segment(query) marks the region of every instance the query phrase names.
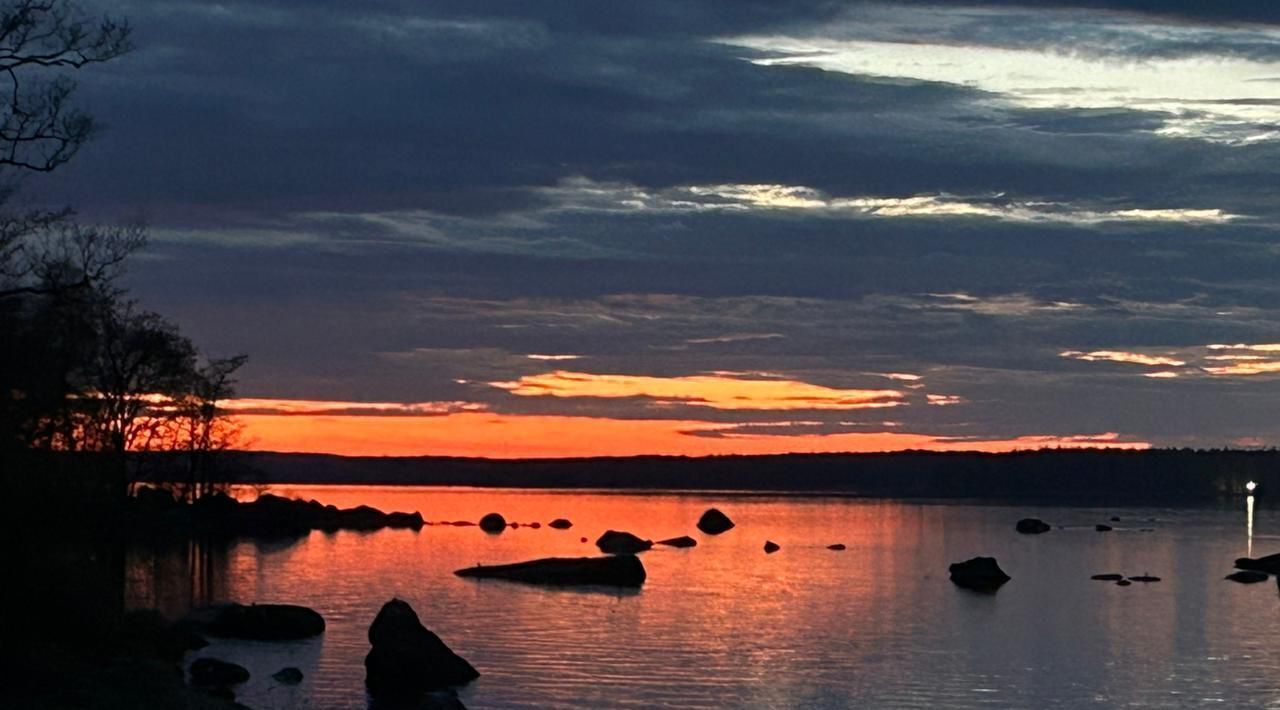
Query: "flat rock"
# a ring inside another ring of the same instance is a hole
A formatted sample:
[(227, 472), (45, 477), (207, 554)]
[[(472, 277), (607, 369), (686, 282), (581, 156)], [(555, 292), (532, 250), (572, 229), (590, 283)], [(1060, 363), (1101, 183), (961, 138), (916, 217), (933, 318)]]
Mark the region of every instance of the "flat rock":
[(595, 543), (603, 553), (617, 555), (632, 555), (650, 549), (653, 545), (652, 541), (640, 538), (630, 533), (622, 531), (607, 530)]
[(995, 558), (989, 557), (976, 557), (968, 560), (950, 565), (949, 569), (951, 581), (958, 586), (976, 591), (987, 592), (994, 592), (1011, 579), (999, 566)]
[(249, 605), (233, 604), (220, 608), (206, 627), (211, 635), (227, 638), (272, 641), (298, 640), (315, 636), (326, 630), (323, 616), (311, 609), (303, 606), (283, 604), (259, 604)]
[(278, 682), (288, 685), (295, 685), (301, 683), (304, 676), (300, 669), (293, 667), (286, 667), (272, 674), (272, 678)]
[(832, 544), (827, 546), (827, 550), (840, 551), (846, 550), (846, 546), (841, 543)]
[(601, 557), (563, 558), (546, 558), (510, 564), (477, 566), (458, 570), (454, 573), (461, 577), (501, 579), (531, 584), (559, 586), (578, 585), (596, 585), (630, 587), (641, 587), (646, 579), (646, 572), (639, 558), (632, 555), (610, 555)]
[(1243, 584), (1251, 584), (1265, 582), (1269, 576), (1267, 573), (1254, 570), (1244, 570), (1235, 572), (1226, 576), (1225, 579)]
[(1041, 520), (1034, 518), (1024, 518), (1017, 522), (1015, 528), (1018, 533), (1031, 535), (1045, 533), (1051, 530), (1051, 526)]
[(697, 524), (698, 529), (706, 534), (713, 535), (721, 534), (735, 527), (734, 523), (727, 515), (715, 508), (711, 508), (703, 513)]
[(1234, 566), (1239, 569), (1265, 572), (1271, 574), (1280, 575), (1280, 553), (1258, 558), (1238, 558), (1235, 562)]
[(1144, 574), (1145, 575), (1132, 576), (1128, 577), (1128, 581), (1134, 582), (1149, 583), (1159, 582), (1162, 581), (1160, 577), (1148, 575)]
[(1091, 575), (1091, 580), (1106, 581), (1120, 581), (1124, 579), (1123, 574), (1113, 573), (1106, 573), (1102, 574)]
[(213, 658), (200, 658), (193, 661), (189, 669), (191, 685), (199, 687), (222, 686), (236, 685), (247, 681), (250, 677), (249, 671), (245, 668), (236, 664)]
[(689, 548), (697, 546), (697, 541), (691, 537), (687, 536), (681, 536), (656, 542), (655, 544), (679, 548)]

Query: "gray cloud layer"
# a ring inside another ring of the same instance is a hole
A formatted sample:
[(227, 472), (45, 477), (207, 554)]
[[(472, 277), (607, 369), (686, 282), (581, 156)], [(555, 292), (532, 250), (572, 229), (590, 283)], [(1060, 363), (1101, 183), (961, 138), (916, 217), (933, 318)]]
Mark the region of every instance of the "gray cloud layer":
[[(154, 247), (132, 272), (138, 293), (216, 351), (247, 351), (254, 357), (241, 385), (247, 395), (348, 401), (477, 402), (499, 411), (680, 418), (694, 415), (643, 401), (520, 397), (484, 384), (557, 370), (672, 377), (717, 371), (765, 373), (834, 388), (884, 388), (884, 373), (919, 374), (924, 385), (894, 410), (800, 416), (833, 427), (894, 419), (913, 432), (994, 435), (1115, 431), (1164, 443), (1220, 444), (1248, 436), (1280, 444), (1280, 376), (1267, 373), (1148, 377), (1148, 369), (1112, 359), (1063, 357), (1061, 352), (1178, 353), (1200, 365), (1208, 344), (1280, 343), (1279, 138), (1274, 100), (1280, 81), (1280, 19), (1268, 3), (1134, 2), (891, 4), (661, 2), (644, 4), (582, 3), (116, 3), (138, 28), (136, 54), (83, 76), (83, 95), (109, 130), (60, 175), (30, 185), (29, 194), (75, 205), (94, 218), (145, 216), (153, 223)], [(914, 75), (891, 58), (906, 56), (927, 64), (942, 46), (964, 49), (964, 57), (1072, 58), (1092, 71), (1011, 89), (976, 70), (950, 77)], [(1193, 66), (1203, 73), (1168, 75), (1170, 96), (1082, 98), (1109, 71)], [(890, 59), (829, 60), (833, 48), (866, 46), (887, 47)], [(696, 416), (731, 423), (767, 422), (769, 413), (698, 411)], [(1211, 100), (1186, 77), (1238, 87), (1242, 93)], [(775, 39), (809, 42), (829, 54), (798, 60)], [(583, 356), (571, 362), (530, 359), (527, 354)]]

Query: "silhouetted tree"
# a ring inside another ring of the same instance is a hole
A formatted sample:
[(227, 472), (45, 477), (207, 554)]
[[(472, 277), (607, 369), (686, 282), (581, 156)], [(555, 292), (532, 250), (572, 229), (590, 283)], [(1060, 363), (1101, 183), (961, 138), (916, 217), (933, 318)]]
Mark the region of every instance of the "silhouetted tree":
[(0, 6), (0, 331), (6, 335), (0, 347), (0, 471), (5, 471), (6, 451), (88, 452), (109, 466), (119, 492), (127, 493), (131, 484), (130, 465), (143, 452), (182, 452), (196, 496), (210, 490), (211, 454), (231, 445), (233, 428), (216, 404), (233, 393), (231, 375), (244, 361), (244, 357), (202, 361), (193, 344), (159, 315), (139, 309), (118, 284), (126, 259), (145, 244), (145, 231), (139, 226), (103, 227), (79, 225), (70, 210), (22, 210), (12, 207), (22, 175), (52, 171), (68, 161), (95, 132), (94, 120), (72, 103), (74, 85), (67, 73), (118, 57), (131, 49), (129, 25), (121, 20), (89, 18), (67, 0), (12, 0)]

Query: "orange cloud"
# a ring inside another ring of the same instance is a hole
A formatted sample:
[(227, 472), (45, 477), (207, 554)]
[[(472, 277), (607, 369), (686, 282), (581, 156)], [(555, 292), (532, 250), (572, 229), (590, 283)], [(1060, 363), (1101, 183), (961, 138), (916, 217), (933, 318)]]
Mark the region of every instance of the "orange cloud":
[(331, 401), (254, 398), (238, 398), (218, 401), (219, 408), (234, 415), (243, 414), (316, 415), (322, 414), (341, 415), (438, 415), (466, 411), (481, 411), (487, 409), (487, 404), (461, 401), (436, 401), (413, 403)]
[(747, 379), (716, 374), (669, 378), (614, 374), (594, 374), (559, 370), (553, 372), (522, 377), (514, 381), (488, 383), (519, 396), (588, 397), (607, 398), (646, 397), (661, 401), (728, 410), (847, 410), (892, 407), (904, 404), (902, 391), (892, 390), (836, 389), (787, 379)]
[(1248, 376), (1280, 373), (1280, 361), (1246, 361), (1224, 366), (1205, 367), (1203, 371), (1216, 376)]
[(1120, 351), (1101, 350), (1092, 352), (1070, 351), (1064, 351), (1058, 354), (1062, 357), (1088, 361), (1106, 361), (1129, 364), (1135, 364), (1149, 366), (1168, 366), (1177, 367), (1185, 365), (1185, 361), (1170, 357)]
[[(1149, 448), (1147, 442), (1123, 440), (1115, 433), (1083, 436), (1026, 436), (1008, 439), (960, 439), (901, 432), (876, 432), (790, 435), (748, 430), (726, 431), (725, 424), (684, 420), (626, 420), (584, 417), (507, 415), (484, 412), (465, 412), (436, 416), (352, 416), (247, 414), (236, 417), (244, 428), (245, 447), (257, 450), (379, 456), (472, 456), (494, 458), (526, 458), (616, 456), (655, 454), (698, 456), (741, 454), (880, 452), (912, 449), (999, 452), (1053, 447), (1076, 448)], [(715, 436), (695, 435), (701, 432), (717, 432)]]

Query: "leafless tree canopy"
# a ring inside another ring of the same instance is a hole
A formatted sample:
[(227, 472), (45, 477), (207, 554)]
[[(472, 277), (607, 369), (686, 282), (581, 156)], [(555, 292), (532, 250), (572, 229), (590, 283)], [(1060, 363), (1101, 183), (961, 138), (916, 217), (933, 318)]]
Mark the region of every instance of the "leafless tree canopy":
[(130, 29), (127, 23), (109, 18), (88, 19), (72, 4), (55, 0), (22, 0), (0, 10), (0, 73), (4, 81), (0, 96), (0, 165), (47, 173), (69, 160), (94, 131), (94, 122), (91, 116), (75, 107), (71, 101), (75, 85), (64, 72), (115, 58), (130, 50)]

